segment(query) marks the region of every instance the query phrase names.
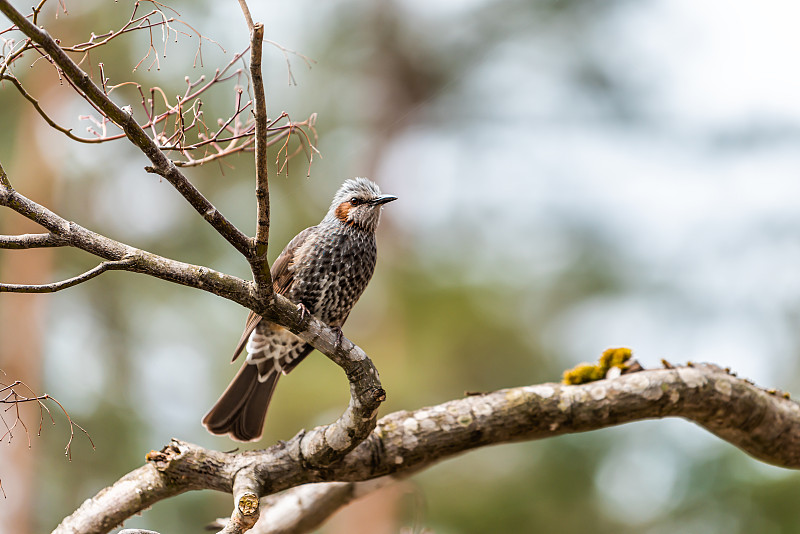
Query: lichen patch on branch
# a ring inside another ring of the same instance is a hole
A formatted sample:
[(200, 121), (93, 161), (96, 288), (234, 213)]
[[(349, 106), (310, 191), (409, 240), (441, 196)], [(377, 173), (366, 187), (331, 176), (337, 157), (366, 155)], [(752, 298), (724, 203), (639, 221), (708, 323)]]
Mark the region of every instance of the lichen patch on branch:
[(599, 359), (597, 364), (592, 364), (584, 363), (564, 372), (562, 381), (565, 384), (575, 385), (605, 379), (610, 369), (616, 368), (622, 371), (626, 370), (628, 366), (626, 362), (632, 357), (632, 351), (628, 348), (611, 348), (603, 352)]

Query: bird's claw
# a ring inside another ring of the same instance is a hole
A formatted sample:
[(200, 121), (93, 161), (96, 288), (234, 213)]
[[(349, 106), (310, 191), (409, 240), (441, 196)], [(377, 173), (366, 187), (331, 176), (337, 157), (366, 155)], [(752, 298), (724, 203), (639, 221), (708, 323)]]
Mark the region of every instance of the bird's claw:
[(337, 349), (341, 348), (343, 339), (344, 337), (341, 327), (337, 326), (334, 326), (330, 328), (335, 332), (336, 336), (336, 341), (335, 345)]
[(297, 308), (300, 312), (300, 320), (301, 324), (303, 322), (307, 315), (311, 315), (311, 314), (307, 308), (303, 303), (299, 303), (298, 305), (297, 303)]

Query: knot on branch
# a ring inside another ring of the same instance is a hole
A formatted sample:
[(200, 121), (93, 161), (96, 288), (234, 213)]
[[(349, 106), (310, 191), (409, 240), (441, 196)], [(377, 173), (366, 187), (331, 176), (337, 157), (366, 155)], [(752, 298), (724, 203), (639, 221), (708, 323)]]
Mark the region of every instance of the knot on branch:
[(172, 439), (169, 444), (165, 446), (159, 451), (151, 450), (146, 456), (146, 461), (152, 464), (158, 471), (163, 472), (168, 470), (174, 462), (182, 459), (187, 450), (179, 440)]
[(371, 390), (370, 391), (371, 396), (371, 400), (376, 406), (386, 400), (386, 392), (382, 387), (378, 387)]

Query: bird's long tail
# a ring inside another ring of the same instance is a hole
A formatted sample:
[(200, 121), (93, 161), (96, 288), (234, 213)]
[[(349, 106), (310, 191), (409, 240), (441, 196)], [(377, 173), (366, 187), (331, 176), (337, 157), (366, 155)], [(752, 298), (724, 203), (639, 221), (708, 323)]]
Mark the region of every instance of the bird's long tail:
[(203, 425), (213, 434), (230, 434), (233, 439), (240, 441), (251, 441), (259, 439), (262, 435), (267, 409), (281, 373), (273, 369), (266, 376), (259, 380), (258, 366), (245, 363), (223, 393), (219, 399), (202, 420)]

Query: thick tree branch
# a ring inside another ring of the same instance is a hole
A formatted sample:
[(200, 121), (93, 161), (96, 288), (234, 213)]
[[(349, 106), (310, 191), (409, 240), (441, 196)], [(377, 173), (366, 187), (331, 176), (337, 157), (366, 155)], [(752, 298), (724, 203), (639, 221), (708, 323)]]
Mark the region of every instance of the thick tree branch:
[(58, 282), (47, 284), (38, 285), (18, 284), (6, 284), (0, 283), (0, 293), (4, 292), (17, 293), (53, 293), (76, 285), (92, 279), (109, 270), (125, 270), (134, 263), (132, 258), (124, 258), (117, 261), (107, 261), (82, 274), (72, 278)]
[[(126, 510), (136, 509), (143, 510), (161, 500), (184, 492), (193, 488), (193, 482), (187, 479), (184, 484), (180, 480), (182, 470), (176, 464), (169, 473), (165, 473), (156, 467), (157, 460), (166, 454), (152, 451), (147, 455), (148, 463), (120, 479), (112, 486), (104, 489), (93, 498), (85, 501), (76, 513), (67, 518), (55, 529), (54, 533), (72, 533), (108, 532), (119, 525), (131, 515)], [(202, 458), (198, 457), (192, 462), (194, 471), (192, 481), (201, 476), (203, 466), (212, 466), (213, 472), (225, 467), (224, 453), (213, 453), (205, 456), (205, 450)], [(228, 484), (215, 488), (221, 491), (232, 492), (231, 483), (234, 473), (228, 471)], [(187, 458), (195, 453), (187, 447), (183, 447), (182, 454)], [(179, 446), (173, 442), (173, 447)]]
[[(164, 497), (162, 486), (168, 483), (173, 493), (202, 488), (231, 492), (234, 474), (242, 466), (249, 466), (258, 477), (262, 496), (312, 482), (335, 481), (356, 482), (389, 475), (408, 475), (451, 456), (482, 446), (595, 430), (644, 419), (678, 417), (689, 419), (762, 461), (783, 467), (800, 468), (800, 405), (780, 395), (770, 393), (715, 366), (704, 365), (638, 372), (577, 386), (552, 383), (507, 389), (459, 399), (412, 412), (400, 411), (382, 418), (370, 436), (339, 462), (323, 467), (309, 466), (298, 445), (301, 435), (265, 450), (229, 454), (206, 450), (197, 446), (175, 440), (160, 453), (151, 453), (150, 463), (127, 476), (83, 505), (55, 532), (68, 532), (64, 525), (80, 524), (97, 526), (82, 532), (104, 532), (102, 519), (111, 514), (117, 523)], [(124, 505), (110, 496), (119, 494), (123, 484), (126, 492), (138, 494), (142, 503)], [(155, 470), (161, 480), (151, 492), (148, 485), (153, 483)], [(137, 475), (143, 480), (130, 486)]]
[(123, 130), (127, 136), (147, 157), (153, 165), (149, 170), (162, 176), (173, 186), (212, 227), (246, 257), (250, 258), (253, 252), (250, 239), (222, 215), (182, 173), (138, 124), (131, 114), (118, 107), (66, 53), (44, 29), (38, 27), (10, 5), (9, 0), (0, 0), (0, 10), (28, 37), (44, 51), (63, 74), (86, 99)]

